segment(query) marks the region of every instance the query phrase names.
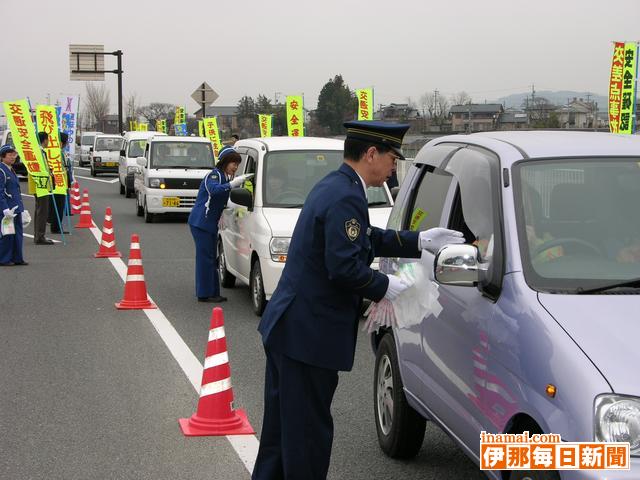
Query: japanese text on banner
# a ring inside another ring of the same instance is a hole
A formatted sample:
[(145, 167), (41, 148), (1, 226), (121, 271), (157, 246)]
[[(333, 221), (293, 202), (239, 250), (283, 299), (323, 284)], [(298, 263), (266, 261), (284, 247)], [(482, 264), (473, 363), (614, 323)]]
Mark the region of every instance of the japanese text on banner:
[(45, 163), (36, 134), (35, 127), (31, 119), (30, 108), (27, 100), (14, 101), (4, 102), (3, 106), (7, 120), (12, 136), (14, 145), (22, 161), (25, 165), (34, 182), (36, 189), (36, 194), (38, 197), (51, 194), (49, 190), (51, 186), (48, 171), (48, 167)]
[(187, 135), (186, 116), (186, 108), (183, 106), (176, 106), (176, 110), (174, 124), (175, 135), (185, 136)]
[(259, 119), (260, 133), (262, 138), (268, 137), (272, 137), (272, 115), (264, 114), (258, 114)]
[(615, 133), (619, 133), (620, 127), (621, 110), (622, 102), (622, 85), (624, 65), (624, 56), (625, 44), (617, 41), (614, 45), (614, 50), (611, 70), (609, 90), (609, 100), (608, 104), (610, 132)]
[(138, 131), (144, 131), (144, 132), (148, 131), (148, 123), (140, 123), (138, 126)]
[(356, 92), (356, 97), (358, 104), (358, 120), (373, 120), (373, 88), (357, 89)]
[(638, 45), (634, 42), (629, 42), (624, 45), (624, 61), (622, 79), (622, 91), (620, 113), (620, 120), (619, 133), (628, 134), (632, 134), (635, 129), (635, 121), (637, 77), (637, 59)]
[(65, 153), (69, 162), (75, 154), (75, 142), (77, 126), (77, 120), (79, 97), (77, 96), (65, 96), (58, 99), (61, 106), (61, 115), (60, 130), (64, 132), (68, 135), (68, 141), (65, 149)]
[(166, 120), (157, 119), (156, 122), (155, 128), (157, 132), (166, 133)]
[(300, 137), (304, 136), (304, 120), (303, 101), (302, 96), (287, 96), (286, 98), (287, 106), (286, 104), (287, 119), (288, 135), (293, 136)]
[(201, 119), (199, 120), (198, 121), (198, 126), (199, 136), (201, 137), (205, 137), (204, 130), (204, 121), (205, 120)]
[(217, 117), (204, 118), (204, 127), (205, 135), (212, 143), (214, 151), (214, 155), (217, 160), (218, 154), (222, 147), (222, 143), (220, 139), (217, 121)]
[(65, 166), (63, 164), (59, 137), (59, 133), (55, 106), (38, 105), (36, 109), (36, 118), (38, 131), (47, 133), (48, 137), (48, 145), (45, 150), (47, 154), (48, 160), (49, 171), (55, 182), (53, 193), (65, 195), (67, 192), (67, 179)]

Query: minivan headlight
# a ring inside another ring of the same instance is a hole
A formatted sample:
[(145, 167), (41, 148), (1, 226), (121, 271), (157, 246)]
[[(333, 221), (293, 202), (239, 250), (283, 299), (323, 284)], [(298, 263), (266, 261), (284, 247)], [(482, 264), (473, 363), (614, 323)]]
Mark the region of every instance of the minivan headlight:
[(270, 242), (270, 251), (273, 262), (279, 262), (281, 263), (286, 262), (288, 250), (291, 238), (289, 237), (273, 237)]
[(160, 178), (150, 178), (149, 181), (149, 187), (154, 188), (165, 188), (164, 184), (164, 180)]
[(600, 442), (629, 442), (631, 455), (640, 455), (640, 398), (636, 397), (616, 395), (612, 394), (605, 394), (597, 397), (595, 403), (595, 441)]

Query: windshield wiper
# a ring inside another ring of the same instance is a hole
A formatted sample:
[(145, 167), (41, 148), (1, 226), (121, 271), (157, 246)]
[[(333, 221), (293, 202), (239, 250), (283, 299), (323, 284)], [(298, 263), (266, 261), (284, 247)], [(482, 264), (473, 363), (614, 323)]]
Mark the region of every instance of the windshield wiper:
[(294, 204), (292, 205), (284, 205), (279, 208), (302, 208), (303, 206), (303, 204)]
[(369, 203), (368, 204), (369, 207), (376, 206), (384, 205), (388, 205), (388, 202), (386, 201), (378, 201)]
[(577, 294), (590, 294), (602, 292), (618, 288), (640, 288), (640, 278), (630, 280), (592, 288), (584, 289), (579, 288), (576, 291)]

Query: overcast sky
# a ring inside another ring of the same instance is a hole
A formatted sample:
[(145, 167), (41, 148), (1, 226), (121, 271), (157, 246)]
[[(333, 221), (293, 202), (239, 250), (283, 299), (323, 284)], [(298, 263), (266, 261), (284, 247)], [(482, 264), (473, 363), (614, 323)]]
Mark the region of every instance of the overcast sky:
[[(374, 86), (376, 104), (419, 99), (424, 93), (436, 89), (445, 96), (464, 90), (479, 102), (532, 89), (588, 91), (606, 95), (613, 41), (640, 41), (640, 0), (565, 0), (458, 0), (454, 1), (400, 0), (351, 1), (347, 0), (294, 1), (130, 0), (79, 0), (53, 1), (0, 0), (3, 62), (0, 68), (0, 101), (30, 97), (34, 105), (67, 94), (84, 94), (84, 82), (69, 82), (68, 44), (104, 44), (106, 51), (123, 50), (124, 96), (136, 93), (141, 103), (162, 102), (185, 104), (190, 114), (199, 108), (189, 95), (205, 80), (221, 95), (215, 105), (235, 105), (241, 96), (304, 94), (306, 107), (314, 108), (322, 85), (339, 73), (351, 88)], [(116, 75), (106, 75), (115, 114), (117, 91)], [(107, 57), (108, 68), (115, 68), (115, 57)]]

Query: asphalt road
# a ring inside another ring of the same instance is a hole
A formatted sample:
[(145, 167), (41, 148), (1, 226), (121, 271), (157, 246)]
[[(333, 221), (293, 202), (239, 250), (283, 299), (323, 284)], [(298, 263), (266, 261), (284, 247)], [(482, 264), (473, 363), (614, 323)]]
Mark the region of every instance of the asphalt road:
[[(251, 477), (226, 437), (185, 438), (178, 427), (178, 418), (191, 416), (197, 406), (197, 393), (143, 311), (117, 311), (113, 305), (123, 297), (123, 283), (109, 260), (92, 258), (99, 245), (89, 230), (72, 229), (65, 245), (35, 246), (31, 238), (25, 238), (25, 257), (31, 265), (0, 269), (0, 366), (0, 479), (237, 479)], [(340, 382), (332, 408), (336, 428), (329, 479), (480, 479), (486, 477), (439, 428), (429, 424), (420, 455), (409, 461), (395, 461), (384, 456), (378, 446), (373, 415), (373, 357), (366, 334), (361, 332), (353, 372), (340, 374)], [(194, 291), (194, 245), (184, 217), (174, 217), (149, 225), (135, 215), (135, 201), (118, 194), (118, 185), (79, 177), (81, 188), (89, 188), (94, 221), (100, 229), (106, 206), (112, 206), (117, 246), (126, 261), (132, 232), (140, 235), (147, 290), (187, 345), (202, 364), (212, 305), (196, 302)], [(236, 407), (244, 408), (254, 429), (260, 433), (263, 410), (264, 356), (246, 285), (222, 291), (230, 300), (223, 306)], [(27, 208), (33, 213), (33, 198), (23, 197)], [(89, 177), (88, 171), (77, 169), (78, 176)], [(117, 177), (101, 176), (108, 181)]]

